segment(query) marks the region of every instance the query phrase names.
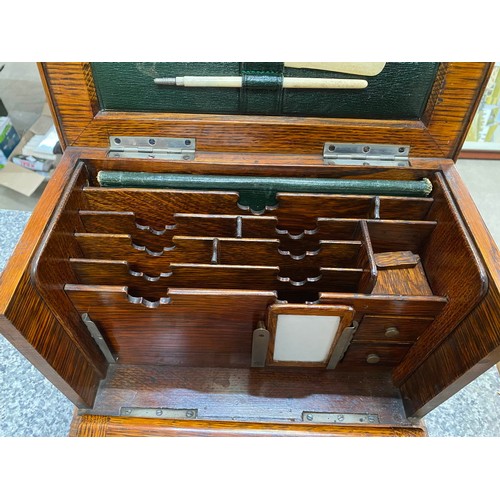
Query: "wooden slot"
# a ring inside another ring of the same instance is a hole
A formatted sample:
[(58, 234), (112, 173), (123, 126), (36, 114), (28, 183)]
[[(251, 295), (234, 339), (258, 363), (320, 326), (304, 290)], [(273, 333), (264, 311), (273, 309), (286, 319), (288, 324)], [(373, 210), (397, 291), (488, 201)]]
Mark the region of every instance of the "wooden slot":
[(359, 224), (357, 233), (362, 242), (362, 246), (361, 250), (358, 254), (357, 267), (363, 268), (363, 273), (358, 289), (359, 293), (363, 293), (367, 294), (372, 292), (377, 280), (377, 268), (367, 226), (366, 221), (362, 220)]
[(161, 251), (164, 247), (168, 247), (172, 246), (173, 229), (175, 225), (169, 226), (166, 225), (154, 227), (139, 224), (133, 212), (80, 211), (80, 217), (88, 233), (107, 234), (128, 234), (136, 244), (143, 246), (155, 251)]
[(427, 243), (432, 233), (437, 226), (437, 222), (431, 221), (379, 220), (381, 221), (369, 220), (367, 224), (372, 245), (375, 253), (391, 252), (396, 251), (410, 251), (419, 255)]
[(299, 283), (280, 278), (280, 268), (269, 266), (235, 266), (192, 264), (171, 264), (169, 273), (162, 276), (150, 277), (141, 273), (133, 272), (126, 261), (75, 259), (71, 259), (71, 265), (81, 284), (92, 285), (106, 285), (127, 286), (129, 295), (146, 297), (150, 300), (157, 300), (161, 297), (166, 296), (170, 287), (181, 288), (197, 288), (242, 289), (275, 291), (288, 297), (298, 297), (301, 293), (321, 290), (326, 291), (333, 291), (356, 292), (363, 270), (357, 269), (320, 268), (318, 277)]
[(380, 219), (401, 219), (403, 218), (409, 220), (426, 220), (429, 211), (433, 204), (434, 200), (433, 198), (418, 198), (402, 197), (380, 196), (380, 206), (379, 211)]
[(83, 192), (88, 204), (89, 210), (100, 211), (134, 212), (136, 217), (156, 227), (175, 224), (174, 214), (181, 213), (199, 213), (229, 215), (240, 214), (245, 215), (244, 211), (239, 209), (237, 205), (239, 194), (230, 192), (188, 191), (180, 190), (152, 190), (129, 188), (120, 189), (87, 187)]
[[(175, 224), (174, 214), (183, 213), (230, 215), (252, 215), (247, 211), (238, 208), (238, 194), (233, 192), (196, 191), (152, 189), (85, 187), (84, 192), (90, 211), (101, 211), (134, 212), (138, 218), (148, 221), (154, 225)], [(372, 217), (373, 196), (359, 195), (340, 195), (293, 193), (277, 193), (278, 206), (266, 212), (266, 216), (273, 216), (277, 218), (281, 227), (292, 232), (300, 232), (306, 229), (313, 229), (317, 226), (316, 218), (350, 218), (367, 219)], [(425, 198), (387, 197), (381, 197), (381, 218), (400, 219), (403, 213), (407, 219), (424, 219), (433, 199)]]
[(279, 202), (277, 209), (272, 213), (278, 217), (280, 227), (292, 232), (307, 229), (314, 229), (317, 225), (316, 218), (320, 217), (325, 218), (365, 218), (369, 217), (370, 210), (373, 196), (355, 195), (309, 195), (288, 193), (286, 194), (279, 194), (277, 198)]
[(335, 218), (319, 217), (317, 220), (317, 232), (321, 237), (322, 239), (343, 240), (353, 240), (358, 233), (359, 229), (359, 220), (354, 218)]
[(148, 220), (138, 219), (133, 212), (80, 211), (80, 216), (88, 233), (116, 234), (129, 234), (136, 241), (143, 241), (146, 246), (148, 241), (152, 245), (162, 244), (168, 247), (164, 242), (171, 242), (173, 235), (194, 236), (229, 237), (258, 238), (276, 238), (276, 217), (264, 216), (234, 215), (220, 215), (177, 213), (173, 215), (174, 223), (170, 225), (162, 223), (155, 226)]
[(154, 276), (169, 272), (170, 263), (185, 263), (259, 266), (263, 263), (270, 266), (279, 266), (283, 277), (299, 281), (312, 276), (311, 271), (323, 267), (353, 268), (362, 243), (358, 241), (321, 241), (319, 252), (297, 260), (288, 255), (278, 252), (280, 241), (268, 239), (218, 238), (218, 262), (213, 262), (214, 238), (192, 237), (177, 236), (173, 238), (174, 247), (158, 252), (153, 252), (146, 248), (135, 246), (129, 235), (108, 235), (84, 233), (76, 233), (75, 237), (81, 248), (85, 258), (111, 260), (125, 260), (132, 266), (134, 271), (140, 271)]
[(187, 366), (208, 366), (249, 367), (251, 360), (252, 333), (259, 321), (264, 320), (267, 307), (276, 301), (275, 292), (232, 290), (191, 290), (170, 288), (168, 295), (169, 303), (148, 305), (131, 302), (125, 287), (111, 286), (66, 285), (65, 290), (80, 314), (88, 313), (106, 339), (110, 348), (118, 357), (118, 363)]

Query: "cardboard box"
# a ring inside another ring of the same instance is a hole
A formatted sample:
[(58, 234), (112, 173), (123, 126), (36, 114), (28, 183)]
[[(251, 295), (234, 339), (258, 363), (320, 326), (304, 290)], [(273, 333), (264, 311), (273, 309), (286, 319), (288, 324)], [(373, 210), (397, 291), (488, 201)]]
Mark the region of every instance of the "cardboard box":
[(0, 169), (7, 161), (7, 160), (14, 149), (20, 141), (19, 136), (13, 126), (12, 122), (8, 116), (0, 116)]
[[(31, 196), (42, 183), (50, 178), (52, 172), (35, 172), (18, 165), (11, 161), (12, 157), (16, 155), (21, 155), (24, 147), (34, 135), (44, 135), (50, 128), (53, 124), (53, 122), (48, 105), (46, 104), (39, 118), (22, 137), (20, 141), (11, 153), (3, 168), (0, 169), (0, 184), (9, 188), (26, 196)], [(57, 155), (56, 165), (60, 159), (60, 155)]]

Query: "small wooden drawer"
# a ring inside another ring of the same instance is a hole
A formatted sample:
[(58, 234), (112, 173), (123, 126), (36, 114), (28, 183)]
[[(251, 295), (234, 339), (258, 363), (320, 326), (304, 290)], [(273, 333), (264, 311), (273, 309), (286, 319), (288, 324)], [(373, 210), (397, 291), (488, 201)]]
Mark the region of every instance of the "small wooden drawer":
[(355, 335), (355, 341), (405, 342), (414, 342), (432, 322), (433, 318), (427, 317), (393, 316), (379, 316), (365, 315)]
[(413, 344), (399, 344), (389, 343), (385, 344), (375, 343), (361, 343), (353, 342), (346, 352), (342, 361), (342, 365), (367, 367), (372, 366), (395, 366), (399, 364)]

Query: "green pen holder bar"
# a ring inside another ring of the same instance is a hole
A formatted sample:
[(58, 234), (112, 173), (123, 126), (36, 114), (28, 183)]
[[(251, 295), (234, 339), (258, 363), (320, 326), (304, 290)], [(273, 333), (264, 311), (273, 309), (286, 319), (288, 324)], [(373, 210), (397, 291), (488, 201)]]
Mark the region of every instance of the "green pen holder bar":
[(432, 190), (432, 183), (426, 178), (416, 181), (366, 180), (311, 178), (280, 177), (226, 176), (179, 174), (137, 172), (117, 171), (99, 171), (97, 178), (99, 184), (103, 187), (162, 189), (171, 189), (237, 191), (239, 195), (238, 205), (241, 209), (248, 210), (255, 214), (262, 214), (268, 209), (276, 208), (278, 201), (276, 197), (278, 192), (322, 194), (422, 197), (428, 196)]

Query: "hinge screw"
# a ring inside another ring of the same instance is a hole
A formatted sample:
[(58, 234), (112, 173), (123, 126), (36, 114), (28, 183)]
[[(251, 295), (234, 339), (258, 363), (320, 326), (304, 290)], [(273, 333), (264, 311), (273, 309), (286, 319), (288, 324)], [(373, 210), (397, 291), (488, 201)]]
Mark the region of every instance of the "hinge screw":
[(306, 418), (308, 421), (312, 421), (313, 419), (313, 415), (309, 414), (307, 414)]
[(189, 409), (186, 413), (186, 417), (189, 418), (193, 418), (195, 415), (194, 411), (190, 410)]
[(157, 416), (161, 416), (163, 413), (163, 411), (161, 410), (156, 410), (156, 414)]

